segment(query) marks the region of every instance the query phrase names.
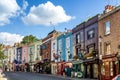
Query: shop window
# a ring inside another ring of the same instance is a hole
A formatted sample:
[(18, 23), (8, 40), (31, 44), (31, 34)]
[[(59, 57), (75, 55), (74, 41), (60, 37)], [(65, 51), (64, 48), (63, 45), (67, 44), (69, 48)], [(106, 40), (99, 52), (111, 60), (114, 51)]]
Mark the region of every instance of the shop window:
[(110, 62), (110, 76), (113, 76), (113, 62)]
[(93, 69), (94, 73), (93, 76), (94, 74), (94, 78), (98, 78), (98, 65), (96, 64), (95, 63)]
[(110, 33), (110, 21), (107, 21), (105, 24), (105, 35), (111, 34)]
[(109, 78), (110, 76), (110, 63), (109, 62), (105, 62), (105, 74), (106, 78)]
[(87, 39), (91, 39), (94, 38), (95, 33), (94, 30), (95, 29), (92, 29), (88, 31), (87, 34)]
[(81, 64), (81, 71), (84, 72), (84, 66), (85, 65)]
[(104, 62), (101, 66), (101, 71), (102, 75), (105, 75), (105, 66)]
[(105, 51), (106, 55), (111, 53), (111, 47), (110, 43), (105, 43)]
[(90, 74), (90, 65), (88, 65), (87, 68), (87, 76), (91, 75)]

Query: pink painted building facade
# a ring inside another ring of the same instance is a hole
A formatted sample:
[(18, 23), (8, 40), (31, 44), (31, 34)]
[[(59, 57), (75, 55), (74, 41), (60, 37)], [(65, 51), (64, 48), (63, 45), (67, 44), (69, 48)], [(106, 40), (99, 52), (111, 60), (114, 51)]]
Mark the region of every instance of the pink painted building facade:
[(28, 63), (28, 46), (22, 46), (22, 63)]

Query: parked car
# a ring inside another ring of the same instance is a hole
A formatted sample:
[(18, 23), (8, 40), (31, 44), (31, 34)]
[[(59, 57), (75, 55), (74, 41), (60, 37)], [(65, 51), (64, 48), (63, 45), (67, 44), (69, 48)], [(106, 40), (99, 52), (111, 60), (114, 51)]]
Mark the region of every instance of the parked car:
[(111, 80), (120, 80), (120, 74), (118, 75)]

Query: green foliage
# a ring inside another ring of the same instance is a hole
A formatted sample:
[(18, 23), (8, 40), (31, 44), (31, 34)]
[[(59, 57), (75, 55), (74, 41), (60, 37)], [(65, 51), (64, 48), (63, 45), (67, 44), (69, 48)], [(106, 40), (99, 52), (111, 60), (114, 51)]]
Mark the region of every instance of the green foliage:
[(32, 43), (36, 41), (38, 41), (38, 40), (35, 36), (31, 35), (27, 36), (25, 36), (21, 42), (21, 44), (27, 44)]
[(8, 57), (6, 56), (5, 56), (2, 50), (4, 46), (3, 44), (0, 44), (0, 60), (2, 60), (6, 58)]
[(6, 56), (5, 56), (3, 52), (0, 50), (0, 60), (2, 60), (6, 58), (8, 57)]

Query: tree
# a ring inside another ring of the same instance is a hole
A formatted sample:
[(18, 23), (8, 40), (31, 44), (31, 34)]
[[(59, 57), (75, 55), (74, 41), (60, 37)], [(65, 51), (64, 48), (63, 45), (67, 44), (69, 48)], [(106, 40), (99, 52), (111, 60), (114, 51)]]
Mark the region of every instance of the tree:
[(6, 45), (0, 44), (0, 67), (3, 68), (4, 68), (4, 59), (5, 59), (8, 57), (4, 54), (3, 49), (5, 46)]
[(35, 36), (31, 35), (27, 35), (29, 36), (25, 36), (21, 42), (21, 44), (27, 44), (32, 43), (36, 41), (38, 41), (38, 40)]
[(8, 57), (4, 55), (3, 51), (0, 50), (0, 60), (4, 60), (4, 59)]

